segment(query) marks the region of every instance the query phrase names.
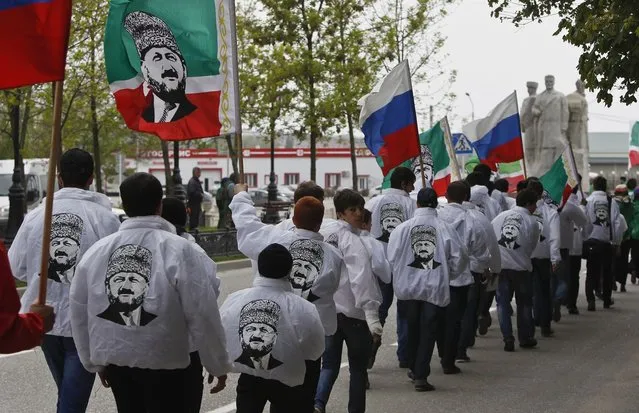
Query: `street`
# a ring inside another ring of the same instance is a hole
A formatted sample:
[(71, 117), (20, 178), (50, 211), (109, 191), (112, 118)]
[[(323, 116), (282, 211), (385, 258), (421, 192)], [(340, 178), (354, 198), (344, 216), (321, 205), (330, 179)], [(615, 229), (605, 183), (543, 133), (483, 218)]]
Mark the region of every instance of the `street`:
[[(367, 411), (372, 413), (407, 412), (451, 413), (472, 411), (482, 413), (531, 413), (596, 412), (633, 413), (638, 411), (636, 393), (639, 386), (639, 329), (635, 326), (639, 309), (639, 286), (629, 285), (627, 294), (615, 293), (616, 306), (612, 309), (604, 311), (599, 300), (597, 313), (585, 312), (585, 299), (582, 294), (579, 300), (581, 316), (570, 316), (564, 308), (562, 321), (554, 326), (556, 338), (543, 339), (538, 332), (539, 347), (534, 350), (516, 349), (515, 353), (504, 353), (496, 316), (493, 311), (493, 325), (486, 336), (477, 338), (475, 347), (468, 352), (473, 362), (458, 365), (464, 373), (454, 376), (443, 376), (436, 352), (433, 359), (430, 381), (437, 389), (434, 393), (416, 393), (405, 372), (397, 367), (394, 305), (384, 333), (384, 341), (374, 368), (370, 373), (371, 389), (368, 393)], [(55, 413), (55, 386), (39, 349), (15, 355), (0, 356), (0, 411), (10, 413)], [(202, 413), (234, 413), (236, 375), (230, 375), (226, 390), (220, 394), (208, 395), (205, 385)], [(248, 268), (220, 273), (222, 280), (222, 300), (231, 292), (251, 285), (252, 275)], [(326, 412), (341, 413), (347, 412), (348, 390), (348, 369), (343, 367)], [(88, 411), (92, 413), (116, 412), (112, 392), (105, 388), (96, 380)], [(342, 366), (347, 367), (345, 355)]]

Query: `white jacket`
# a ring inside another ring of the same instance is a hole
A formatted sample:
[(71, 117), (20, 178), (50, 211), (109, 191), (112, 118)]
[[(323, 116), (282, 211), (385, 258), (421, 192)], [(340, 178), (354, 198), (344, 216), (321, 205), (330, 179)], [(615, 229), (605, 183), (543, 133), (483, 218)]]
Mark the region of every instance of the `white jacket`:
[(581, 207), (575, 202), (571, 202), (569, 197), (569, 200), (564, 205), (559, 215), (560, 219), (560, 248), (565, 249), (572, 249), (575, 235), (577, 229), (588, 228), (588, 221), (586, 216)]
[[(199, 246), (175, 234), (175, 227), (158, 216), (130, 218), (123, 223), (118, 232), (101, 240), (85, 253), (71, 287), (70, 306), (74, 340), (82, 363), (88, 371), (95, 372), (108, 365), (113, 365), (153, 369), (180, 369), (189, 365), (190, 343), (198, 350), (203, 365), (209, 373), (217, 376), (225, 374), (231, 369), (217, 302), (220, 282), (216, 275), (216, 265)], [(136, 308), (121, 308), (136, 301), (142, 303)]]
[(450, 285), (456, 287), (468, 286), (474, 283), (474, 278), (471, 273), (470, 262), (474, 257), (484, 258), (487, 267), (490, 257), (487, 247), (482, 241), (482, 234), (483, 230), (478, 226), (479, 224), (473, 221), (467, 210), (457, 203), (449, 203), (444, 206), (437, 209), (437, 214), (439, 218), (454, 228), (459, 236), (466, 253), (469, 259), (469, 263), (455, 279), (451, 280)]
[(368, 231), (362, 231), (360, 233), (360, 238), (371, 257), (371, 264), (373, 272), (379, 280), (386, 284), (390, 284), (392, 281), (392, 271), (386, 255), (386, 244), (372, 237)]
[(517, 206), (512, 209), (499, 214), (492, 223), (494, 232), (498, 240), (502, 262), (502, 271), (505, 269), (519, 271), (532, 271), (531, 256), (536, 247), (540, 237), (540, 229), (535, 218), (530, 213), (526, 208)]
[(268, 245), (275, 243), (282, 245), (290, 251), (293, 257), (294, 263), (290, 279), (295, 293), (315, 304), (322, 320), (327, 335), (333, 335), (337, 328), (336, 307), (333, 297), (340, 283), (341, 269), (343, 264), (341, 254), (337, 249), (324, 241), (323, 236), (319, 233), (297, 228), (290, 230), (279, 229), (275, 226), (262, 223), (258, 217), (249, 193), (243, 192), (234, 197), (229, 206), (237, 230), (238, 248), (241, 252), (256, 263), (259, 255)]
[(236, 292), (228, 296), (220, 310), (225, 331), (226, 342), (233, 365), (232, 371), (277, 381), (291, 387), (301, 385), (304, 381), (306, 369), (305, 360), (318, 360), (324, 351), (325, 343), (324, 331), (320, 317), (312, 304), (295, 294), (288, 279), (271, 279), (259, 276), (254, 280), (253, 287)]
[(418, 208), (415, 213), (414, 217), (397, 227), (391, 235), (388, 247), (388, 258), (393, 271), (394, 290), (398, 300), (416, 300), (425, 301), (440, 307), (446, 307), (450, 301), (450, 284), (468, 265), (468, 258), (461, 239), (453, 228), (437, 216), (437, 211), (432, 208)]
[(413, 217), (416, 207), (415, 201), (410, 197), (408, 193), (400, 189), (389, 188), (383, 190), (382, 194), (371, 199), (366, 203), (365, 208), (369, 210), (372, 214), (372, 219), (371, 236), (383, 242), (386, 248), (391, 232), (401, 223)]
[(491, 221), (500, 213), (500, 208), (499, 203), (492, 198), (489, 194), (488, 188), (484, 186), (476, 185), (471, 188), (471, 193), (470, 202), (476, 205), (481, 212), (485, 214), (487, 218)]
[(486, 242), (486, 252), (489, 256), (488, 266), (486, 266), (483, 257), (480, 259), (474, 259), (473, 257), (469, 257), (471, 271), (478, 273), (483, 273), (485, 269), (489, 269), (491, 273), (497, 273), (501, 272), (501, 258), (499, 246), (491, 223), (486, 217), (475, 205), (469, 202), (465, 202), (461, 205), (467, 212), (472, 220), (476, 221), (481, 227), (483, 231), (483, 237)]
[(490, 195), (492, 199), (494, 199), (498, 204), (500, 209), (500, 213), (510, 209), (510, 206), (507, 200), (507, 198), (506, 194), (505, 194), (500, 191), (496, 189), (494, 189)]
[(371, 266), (371, 258), (359, 235), (359, 231), (343, 220), (339, 220), (321, 230), (326, 242), (337, 247), (342, 254), (344, 263), (341, 269), (340, 283), (337, 291), (334, 296), (337, 312), (351, 318), (366, 320), (370, 328), (371, 322), (378, 321), (378, 310), (382, 300), (381, 294), (378, 283)]
[[(89, 248), (100, 239), (117, 231), (120, 225), (118, 218), (112, 213), (110, 200), (103, 194), (76, 188), (63, 188), (54, 193), (51, 242), (48, 248), (51, 253), (59, 255), (59, 260), (50, 259), (47, 286), (47, 304), (53, 306), (56, 317), (53, 329), (47, 334), (68, 337), (72, 337), (69, 309), (69, 296), (70, 284), (76, 272), (77, 264)], [(27, 214), (9, 251), (9, 257), (14, 277), (27, 283), (27, 288), (22, 298), (22, 312), (28, 312), (30, 305), (36, 301), (39, 290), (39, 274), (41, 270), (41, 256), (44, 215), (44, 206), (40, 206)]]
[(537, 202), (537, 208), (533, 216), (537, 221), (540, 231), (540, 238), (536, 248), (533, 252), (532, 258), (546, 259), (550, 259), (552, 263), (557, 263), (561, 261), (560, 247), (560, 220), (559, 215), (555, 209), (544, 202), (544, 199)]
[[(280, 222), (276, 225), (275, 225), (278, 229), (285, 230), (291, 230), (295, 228), (295, 224), (293, 222), (292, 215), (291, 213), (291, 218), (286, 219)], [(335, 222), (335, 220), (330, 218), (324, 218), (322, 223), (322, 227), (329, 225)]]
[(610, 203), (610, 209), (608, 206), (608, 198), (605, 192), (601, 191), (595, 191), (587, 198), (586, 213), (589, 223), (593, 226), (589, 226), (588, 231), (584, 231), (584, 240), (593, 239), (606, 242), (611, 242), (615, 245), (620, 245), (623, 235), (623, 231), (619, 231), (623, 227), (621, 219), (623, 218), (619, 210), (618, 206), (614, 200)]

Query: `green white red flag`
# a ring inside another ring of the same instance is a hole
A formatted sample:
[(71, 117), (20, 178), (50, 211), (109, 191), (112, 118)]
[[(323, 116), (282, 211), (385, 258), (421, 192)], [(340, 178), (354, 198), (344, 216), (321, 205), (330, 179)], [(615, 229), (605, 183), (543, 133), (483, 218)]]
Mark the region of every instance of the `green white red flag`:
[(539, 178), (544, 187), (544, 195), (561, 208), (565, 203), (570, 195), (572, 190), (578, 184), (578, 179), (574, 161), (571, 155), (569, 146), (567, 146), (561, 156), (556, 160), (548, 171)]
[(639, 165), (639, 122), (635, 122), (631, 129), (629, 147), (629, 168)]
[(111, 0), (105, 36), (105, 57), (108, 80), (118, 108), (128, 127), (134, 130), (154, 134), (164, 140), (184, 140), (218, 136), (235, 132), (239, 123), (234, 85), (236, 80), (234, 65), (236, 48), (232, 45), (234, 29), (233, 0), (181, 0), (177, 3), (173, 0)]
[(521, 181), (525, 179), (523, 167), (521, 160), (510, 163), (502, 163), (498, 164), (498, 174), (499, 178), (506, 179), (509, 183), (509, 192), (516, 192), (517, 184)]

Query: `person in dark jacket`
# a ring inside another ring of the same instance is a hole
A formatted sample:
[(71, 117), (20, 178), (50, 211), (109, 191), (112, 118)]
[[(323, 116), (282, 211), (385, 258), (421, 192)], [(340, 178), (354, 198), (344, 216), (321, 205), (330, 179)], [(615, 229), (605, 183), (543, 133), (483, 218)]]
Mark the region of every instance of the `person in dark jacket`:
[(193, 175), (188, 183), (187, 192), (188, 206), (190, 210), (190, 217), (189, 224), (190, 230), (193, 230), (199, 226), (199, 222), (202, 209), (201, 205), (203, 200), (203, 190), (202, 185), (199, 179), (201, 174), (200, 168), (196, 167), (193, 170)]

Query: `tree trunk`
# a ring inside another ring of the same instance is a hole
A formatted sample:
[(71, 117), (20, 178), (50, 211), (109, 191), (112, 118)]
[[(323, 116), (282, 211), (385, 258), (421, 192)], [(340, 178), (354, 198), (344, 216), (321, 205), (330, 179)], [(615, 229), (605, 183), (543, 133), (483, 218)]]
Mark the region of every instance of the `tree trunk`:
[(238, 157), (236, 152), (235, 149), (233, 141), (234, 135), (228, 134), (230, 135), (226, 135), (226, 141), (229, 155), (231, 159), (232, 167), (234, 173), (239, 174), (238, 165)]
[(99, 132), (99, 128), (97, 116), (97, 104), (95, 95), (93, 90), (90, 97), (91, 121), (91, 126), (93, 142), (93, 153), (95, 165), (94, 172), (95, 177), (96, 191), (102, 193), (104, 192), (102, 184), (101, 159), (100, 151)]
[(347, 115), (347, 120), (349, 135), (351, 156), (352, 170), (352, 186), (354, 191), (358, 191), (358, 183), (357, 162), (355, 150), (355, 143), (354, 130), (352, 118), (351, 113), (347, 112), (346, 117)]
[(164, 164), (165, 180), (166, 184), (165, 195), (169, 196), (173, 195), (173, 189), (171, 173), (171, 169), (169, 155), (169, 149), (167, 141), (161, 140), (161, 144), (163, 160)]

